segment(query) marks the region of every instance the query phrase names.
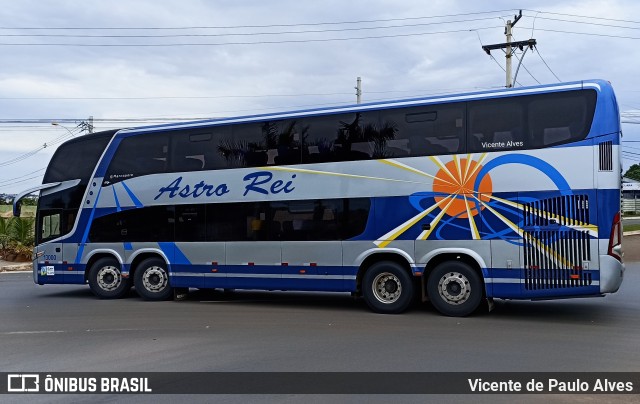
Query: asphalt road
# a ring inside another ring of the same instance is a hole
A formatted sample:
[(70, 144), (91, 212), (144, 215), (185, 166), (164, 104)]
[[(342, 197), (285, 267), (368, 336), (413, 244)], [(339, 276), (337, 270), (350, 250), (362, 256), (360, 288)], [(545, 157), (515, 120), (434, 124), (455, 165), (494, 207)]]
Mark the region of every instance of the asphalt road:
[(636, 216), (632, 217), (627, 217), (623, 218), (623, 226), (626, 225), (635, 225), (640, 224), (640, 217)]
[[(628, 263), (624, 282), (619, 292), (605, 297), (541, 302), (519, 301), (497, 301), (494, 311), (465, 318), (442, 317), (429, 305), (418, 306), (401, 315), (381, 315), (370, 312), (364, 303), (345, 294), (262, 292), (192, 292), (186, 301), (144, 302), (132, 291), (127, 298), (119, 300), (97, 300), (85, 286), (59, 285), (35, 286), (30, 273), (0, 273), (0, 371), (64, 372), (213, 371), (235, 372), (254, 371), (284, 371), (309, 372), (330, 371), (479, 372), (500, 371), (505, 372), (640, 371), (640, 263)], [(601, 396), (595, 401), (585, 400), (585, 396), (551, 396), (564, 402), (608, 402)], [(228, 402), (262, 402), (264, 397), (224, 396)], [(299, 402), (300, 396), (275, 396), (268, 402)], [(608, 397), (614, 402), (638, 402), (638, 396)], [(536, 402), (541, 396), (519, 396), (518, 402)], [(404, 396), (399, 402), (426, 402), (423, 398)], [(453, 396), (441, 396), (438, 402), (458, 402)], [(148, 398), (138, 396), (125, 399), (146, 402)], [(484, 396), (487, 402), (497, 402), (496, 396)], [(355, 402), (368, 402), (372, 400), (359, 397)], [(353, 396), (346, 396), (345, 401), (354, 402)], [(386, 395), (373, 400), (387, 401)], [(37, 401), (50, 402), (41, 395)], [(205, 401), (201, 395), (195, 401)]]

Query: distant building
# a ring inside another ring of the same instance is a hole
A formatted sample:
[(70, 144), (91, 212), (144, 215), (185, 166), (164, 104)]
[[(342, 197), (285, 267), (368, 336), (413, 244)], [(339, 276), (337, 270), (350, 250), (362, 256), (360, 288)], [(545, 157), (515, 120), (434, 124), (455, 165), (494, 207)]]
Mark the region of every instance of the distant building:
[(640, 181), (625, 177), (623, 177), (622, 182), (622, 208), (623, 212), (640, 212)]
[(623, 199), (640, 199), (640, 181), (635, 180), (627, 177), (623, 177), (622, 182), (622, 195)]

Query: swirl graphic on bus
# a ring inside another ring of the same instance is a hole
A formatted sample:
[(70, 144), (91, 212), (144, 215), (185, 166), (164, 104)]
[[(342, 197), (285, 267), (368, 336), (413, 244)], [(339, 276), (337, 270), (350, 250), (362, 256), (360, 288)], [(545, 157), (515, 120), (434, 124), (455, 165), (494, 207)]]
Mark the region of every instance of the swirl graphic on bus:
[[(495, 168), (507, 165), (518, 164), (534, 168), (552, 181), (560, 196), (572, 195), (570, 187), (559, 171), (545, 161), (533, 156), (517, 153), (499, 156), (485, 163), (488, 154), (483, 153), (476, 161), (471, 154), (464, 158), (453, 155), (451, 161), (444, 163), (437, 157), (428, 157), (439, 169), (434, 176), (422, 171), (420, 173), (433, 179), (432, 191), (414, 193), (409, 198), (410, 204), (418, 213), (378, 238), (374, 244), (383, 248), (401, 236), (419, 223), (422, 228), (416, 240), (437, 239), (441, 240), (454, 239), (501, 239), (520, 246), (523, 235), (523, 212), (528, 207), (524, 206), (539, 199), (531, 197), (499, 197), (493, 194), (493, 183), (490, 173)], [(397, 162), (387, 163), (416, 172), (416, 169)], [(534, 215), (554, 215), (547, 212), (533, 211)], [(583, 222), (583, 227), (593, 231), (593, 226)]]

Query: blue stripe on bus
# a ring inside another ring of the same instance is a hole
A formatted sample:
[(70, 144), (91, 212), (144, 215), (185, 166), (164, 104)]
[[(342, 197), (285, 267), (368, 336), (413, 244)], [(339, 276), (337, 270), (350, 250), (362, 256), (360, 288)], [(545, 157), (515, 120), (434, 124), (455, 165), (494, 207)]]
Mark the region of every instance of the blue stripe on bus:
[(170, 265), (191, 265), (191, 262), (189, 260), (174, 242), (158, 242), (158, 245), (167, 258)]
[(140, 201), (130, 189), (126, 184), (125, 181), (122, 181), (121, 184), (124, 188), (125, 190), (128, 194), (135, 206), (139, 208), (144, 207), (144, 206)]
[(116, 206), (116, 211), (119, 212), (121, 211), (121, 209), (117, 195), (115, 188), (115, 184), (114, 186), (112, 186), (113, 193)]
[[(526, 270), (522, 268), (509, 269), (503, 268), (490, 268), (490, 275), (486, 278), (487, 292), (487, 297), (499, 298), (530, 299), (538, 299), (568, 296), (600, 296), (600, 270), (583, 270), (582, 275), (583, 279), (588, 275), (591, 279), (592, 284), (583, 286), (566, 286), (561, 284), (561, 281), (570, 282), (572, 280), (565, 278), (557, 278), (557, 287), (546, 287), (538, 289), (526, 289), (525, 284)], [(536, 271), (552, 273), (554, 272), (559, 274), (561, 270), (549, 270), (541, 269)]]
[[(317, 267), (301, 266), (261, 265), (223, 265), (214, 267), (216, 272), (212, 272), (213, 266), (209, 265), (172, 265), (171, 276), (171, 285), (175, 287), (235, 288), (242, 289), (338, 291), (351, 292), (356, 291), (356, 278), (358, 267), (350, 266), (346, 267), (338, 266)], [(300, 270), (308, 271), (303, 274), (299, 273)], [(317, 274), (316, 270), (323, 272)]]
[(74, 263), (78, 264), (81, 263), (81, 260), (86, 243), (87, 242), (89, 233), (95, 212), (97, 203), (98, 203), (101, 193), (101, 187), (97, 194), (93, 205), (90, 212), (87, 224), (84, 228), (84, 232), (81, 241), (79, 245), (77, 254)]

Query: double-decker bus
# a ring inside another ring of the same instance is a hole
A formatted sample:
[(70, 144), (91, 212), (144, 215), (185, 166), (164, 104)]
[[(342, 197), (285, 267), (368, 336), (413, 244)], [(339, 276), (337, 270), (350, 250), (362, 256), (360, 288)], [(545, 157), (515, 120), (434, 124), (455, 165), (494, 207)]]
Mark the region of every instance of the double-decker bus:
[[(543, 299), (596, 296), (618, 291), (624, 272), (620, 215), (620, 115), (610, 83), (593, 80), (560, 84), (391, 101), (163, 125), (97, 133), (73, 139), (58, 147), (46, 171), (42, 186), (23, 194), (39, 191), (33, 273), (36, 284), (87, 284), (99, 298), (120, 298), (132, 287), (146, 300), (170, 299), (176, 289), (203, 288), (349, 292), (362, 297), (374, 312), (400, 313), (416, 298), (428, 301), (444, 315), (466, 316), (491, 299)], [(14, 213), (19, 214), (20, 195), (14, 200)]]

